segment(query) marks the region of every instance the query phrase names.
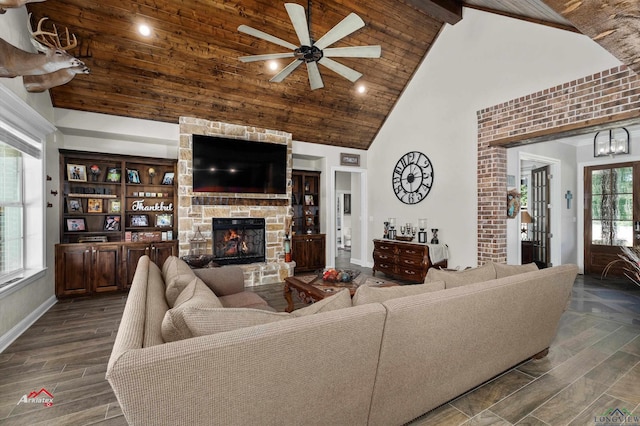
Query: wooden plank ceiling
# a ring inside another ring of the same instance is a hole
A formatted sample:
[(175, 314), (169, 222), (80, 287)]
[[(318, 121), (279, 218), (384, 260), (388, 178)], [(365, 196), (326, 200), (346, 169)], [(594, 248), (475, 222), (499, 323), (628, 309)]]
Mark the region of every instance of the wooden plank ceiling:
[[(54, 107), (177, 123), (180, 115), (291, 132), (295, 140), (338, 146), (367, 149), (445, 23), (454, 24), (461, 19), (464, 6), (587, 34), (636, 71), (640, 72), (639, 2), (635, 0), (617, 0), (615, 5), (565, 0), (371, 0), (359, 2), (352, 0), (317, 0), (312, 3), (311, 36), (317, 40), (351, 12), (357, 13), (366, 23), (365, 27), (335, 43), (331, 47), (382, 45), (382, 58), (336, 58), (339, 62), (364, 74), (358, 82), (367, 86), (366, 94), (358, 94), (354, 84), (320, 65), (325, 88), (311, 92), (305, 67), (301, 66), (281, 83), (270, 83), (269, 79), (278, 72), (267, 69), (264, 62), (241, 63), (237, 57), (288, 51), (284, 48), (236, 31), (239, 25), (247, 25), (298, 45), (298, 40), (282, 2), (266, 0), (135, 0), (128, 2), (117, 0), (49, 0), (28, 5), (36, 20), (46, 16), (59, 26), (65, 26), (78, 36), (81, 45), (73, 52), (91, 68), (91, 75), (77, 75), (73, 81), (50, 91)], [(136, 32), (138, 23), (147, 23), (154, 29), (147, 39)], [(306, 6), (307, 0), (287, 0)], [(281, 69), (292, 59), (279, 60)]]
[[(282, 2), (267, 0), (230, 1), (222, 0), (137, 0), (126, 2), (118, 0), (48, 0), (29, 5), (28, 10), (34, 14), (32, 21), (45, 16), (60, 26), (66, 26), (81, 40), (81, 47), (75, 51), (91, 69), (91, 74), (76, 76), (72, 82), (51, 90), (53, 104), (57, 107), (177, 123), (181, 115), (291, 132), (295, 140), (364, 149), (368, 148), (380, 127), (443, 25), (438, 21), (400, 1), (379, 0), (362, 2), (334, 0), (315, 1), (312, 5), (312, 37), (318, 39), (351, 12), (357, 13), (366, 23), (365, 27), (330, 46), (382, 45), (382, 58), (336, 58), (339, 62), (364, 74), (358, 82), (367, 85), (366, 94), (357, 94), (353, 83), (321, 66), (320, 71), (326, 87), (311, 92), (305, 66), (301, 66), (281, 83), (270, 83), (269, 79), (278, 71), (268, 71), (264, 62), (240, 63), (239, 56), (284, 52), (288, 49), (237, 32), (238, 25), (245, 24), (298, 45), (297, 37)], [(136, 25), (144, 21), (154, 29), (148, 39), (137, 34)], [(286, 66), (292, 59), (279, 60), (281, 67)], [(307, 8), (307, 2), (298, 2)]]

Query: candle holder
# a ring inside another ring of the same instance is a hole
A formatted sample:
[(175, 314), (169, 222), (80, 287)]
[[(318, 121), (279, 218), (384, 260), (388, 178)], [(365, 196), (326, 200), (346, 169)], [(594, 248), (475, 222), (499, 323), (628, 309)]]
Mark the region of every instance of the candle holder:
[(148, 170), (148, 174), (150, 178), (150, 184), (153, 185), (153, 179), (156, 175), (156, 172), (154, 168), (149, 168)]
[(438, 230), (437, 228), (433, 228), (431, 229), (432, 235), (431, 244), (439, 244), (438, 235)]
[(419, 219), (418, 222), (419, 229), (418, 236), (418, 242), (421, 243), (427, 243), (427, 230), (426, 232), (427, 226), (427, 220), (425, 219)]
[(396, 223), (396, 219), (394, 218), (389, 218), (389, 225), (388, 238), (393, 240), (394, 239), (396, 238), (396, 234), (397, 232), (395, 229)]

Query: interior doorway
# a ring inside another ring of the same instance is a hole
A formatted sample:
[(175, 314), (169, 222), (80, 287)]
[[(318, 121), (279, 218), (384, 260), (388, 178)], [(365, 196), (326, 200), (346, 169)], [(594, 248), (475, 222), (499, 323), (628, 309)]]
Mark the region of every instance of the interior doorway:
[[(521, 233), (520, 258), (522, 263), (534, 262), (541, 268), (561, 264), (561, 203), (561, 160), (523, 152), (519, 152), (521, 193), (525, 195), (521, 209), (520, 222)], [(531, 223), (522, 223), (524, 210), (528, 213)]]
[(331, 242), (328, 246), (329, 250), (327, 262), (327, 267), (352, 264), (363, 266), (366, 262), (365, 252), (367, 245), (367, 221), (362, 219), (367, 217), (366, 171), (357, 167), (332, 167), (330, 175), (330, 190), (329, 199), (331, 203), (327, 240)]

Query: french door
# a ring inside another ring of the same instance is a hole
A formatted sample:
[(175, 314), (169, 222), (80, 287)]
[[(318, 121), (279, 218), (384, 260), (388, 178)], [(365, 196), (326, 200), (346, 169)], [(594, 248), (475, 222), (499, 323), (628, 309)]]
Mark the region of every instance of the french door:
[[(596, 274), (602, 274), (603, 270), (610, 262), (618, 259), (621, 246), (635, 246), (640, 245), (640, 162), (595, 166), (585, 168), (584, 185), (585, 190), (584, 221), (585, 273)], [(624, 275), (621, 265), (610, 269), (608, 275)]]
[(549, 209), (550, 189), (550, 166), (545, 166), (532, 170), (531, 194), (529, 194), (530, 204), (529, 210), (532, 217), (533, 261), (541, 268), (551, 266), (550, 261), (550, 240), (551, 236), (550, 229), (550, 213)]

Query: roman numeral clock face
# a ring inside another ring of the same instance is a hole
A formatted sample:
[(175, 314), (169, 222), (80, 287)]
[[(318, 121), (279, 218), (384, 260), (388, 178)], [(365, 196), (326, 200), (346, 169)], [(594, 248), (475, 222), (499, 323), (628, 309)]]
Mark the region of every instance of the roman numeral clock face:
[(423, 200), (428, 194), (432, 188), (434, 175), (433, 171), (433, 167), (429, 159), (424, 153), (413, 151), (402, 156), (394, 168), (392, 179), (393, 189), (395, 194), (399, 200), (406, 204), (416, 204)]

